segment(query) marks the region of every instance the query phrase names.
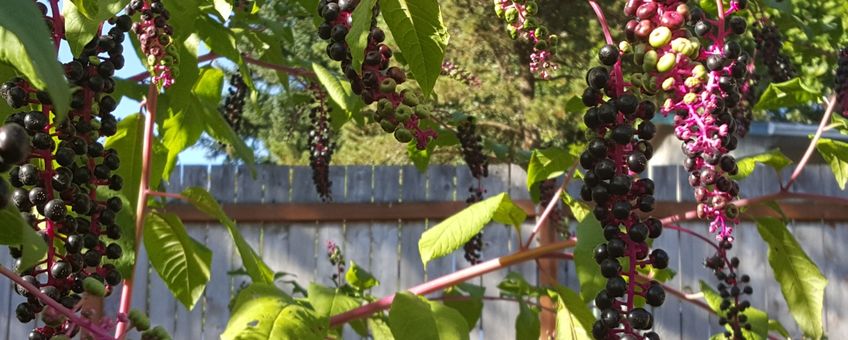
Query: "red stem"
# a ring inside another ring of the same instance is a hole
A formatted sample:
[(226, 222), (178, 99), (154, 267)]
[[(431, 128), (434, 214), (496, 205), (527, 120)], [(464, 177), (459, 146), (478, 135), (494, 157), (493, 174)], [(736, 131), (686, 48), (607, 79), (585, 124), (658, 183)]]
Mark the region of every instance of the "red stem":
[(805, 166), (811, 157), (816, 146), (823, 133), (824, 129), (827, 125), (834, 110), (836, 102), (836, 96), (834, 95), (830, 97), (830, 102), (822, 118), (818, 128), (805, 153), (787, 182), (785, 186), (783, 186), (783, 191), (788, 190), (800, 175)]
[[(152, 151), (153, 131), (157, 107), (158, 91), (156, 84), (150, 84), (146, 103), (147, 114), (145, 117), (143, 145), (142, 172), (136, 209), (135, 234), (135, 254), (138, 254), (140, 246), (142, 242), (142, 233), (144, 225), (149, 191), (150, 171), (150, 165), (152, 157)], [(125, 278), (118, 315), (127, 315), (130, 309), (132, 303), (133, 285), (133, 277)], [(115, 338), (122, 339), (126, 332), (128, 324), (123, 321), (119, 321), (115, 334)], [(137, 261), (133, 261), (132, 271), (134, 274)]]
[(92, 324), (90, 320), (81, 317), (74, 312), (40, 291), (40, 290), (28, 282), (24, 280), (18, 275), (4, 266), (0, 265), (0, 274), (4, 275), (17, 284), (21, 286), (42, 302), (68, 318), (73, 323), (87, 330), (98, 337), (98, 339), (109, 339), (114, 340), (104, 329), (96, 325)]
[(151, 196), (169, 198), (176, 199), (184, 201), (188, 201), (188, 199), (182, 195), (173, 193), (161, 192), (153, 190), (148, 190), (148, 195)]
[[(523, 250), (509, 255), (483, 262), (473, 266), (443, 276), (408, 289), (412, 293), (418, 295), (425, 295), (466, 281), (473, 278), (522, 262), (534, 259), (549, 253), (576, 245), (576, 239), (571, 239), (527, 250)], [(350, 321), (366, 317), (376, 312), (389, 308), (395, 295), (391, 294), (376, 301), (341, 314), (335, 315), (330, 319), (330, 326), (334, 327)]]
[(543, 221), (547, 220), (548, 216), (556, 205), (560, 198), (560, 197), (566, 189), (576, 170), (578, 163), (579, 162), (575, 162), (571, 167), (562, 184), (552, 197), (548, 205), (545, 209), (540, 217), (540, 219), (534, 227), (534, 228), (524, 244), (522, 249), (526, 249), (529, 248), (532, 241), (538, 233), (543, 225)]

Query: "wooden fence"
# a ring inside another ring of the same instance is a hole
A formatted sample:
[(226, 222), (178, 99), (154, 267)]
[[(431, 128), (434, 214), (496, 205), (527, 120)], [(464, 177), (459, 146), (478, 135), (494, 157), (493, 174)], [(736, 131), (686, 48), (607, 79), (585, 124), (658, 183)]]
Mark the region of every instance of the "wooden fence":
[[(252, 213), (241, 212), (240, 230), (273, 269), (293, 274), (303, 286), (313, 280), (329, 286), (332, 269), (326, 258), (325, 246), (328, 241), (338, 242), (346, 257), (374, 273), (382, 283), (372, 291), (375, 296), (382, 296), (467, 266), (460, 252), (431, 262), (426, 271), (422, 266), (416, 245), (421, 233), (444, 217), (446, 210), (461, 208), (465, 198), (472, 179), (466, 167), (432, 166), (423, 175), (412, 167), (364, 166), (332, 167), (330, 173), (335, 204), (321, 205), (312, 185), (310, 168), (304, 167), (260, 166), (255, 180), (241, 166), (189, 166), (176, 169), (167, 191), (178, 192), (189, 186), (204, 187), (233, 209), (240, 207), (265, 207), (260, 218), (250, 218)], [(214, 252), (212, 278), (201, 301), (193, 311), (187, 311), (174, 300), (154, 270), (148, 267), (142, 250), (133, 307), (147, 311), (153, 324), (165, 326), (176, 339), (217, 339), (226, 326), (229, 300), (246, 278), (227, 274), (241, 266), (226, 230), (214, 222), (182, 209), (191, 236), (207, 245)], [(825, 328), (832, 339), (848, 336), (848, 260), (848, 231), (844, 225), (846, 213), (829, 205), (806, 204), (793, 206), (790, 215), (798, 219), (790, 227), (799, 241), (830, 281), (826, 291)], [(782, 322), (796, 338), (801, 333), (790, 316), (767, 261), (766, 248), (750, 221), (738, 226), (735, 251), (742, 260), (741, 270), (751, 276), (754, 287), (751, 303)], [(685, 234), (668, 230), (653, 244), (672, 254), (671, 267), (679, 273), (669, 284), (692, 294), (698, 291), (698, 279), (714, 283), (714, 278), (701, 264), (710, 251), (704, 243)], [(692, 305), (669, 296), (663, 306), (654, 310), (656, 330), (666, 339), (705, 339), (720, 330), (714, 317)], [(514, 322), (518, 308), (510, 302), (487, 300), (481, 320), (472, 332), (472, 339), (514, 339)], [(650, 169), (647, 174), (657, 182), (659, 207), (693, 206), (685, 174), (679, 167), (663, 166)], [(23, 339), (36, 324), (20, 325), (14, 316), (15, 306), (22, 301), (5, 279), (0, 287), (0, 339)], [(484, 185), (490, 194), (508, 191), (516, 200), (527, 200), (524, 171), (515, 166), (492, 166)], [(500, 256), (517, 250), (519, 236), (526, 237), (533, 221), (528, 219), (519, 235), (512, 229), (499, 225), (488, 226), (484, 234), (484, 259)], [(800, 191), (842, 196), (828, 167), (811, 165), (795, 186)], [(752, 177), (742, 182), (743, 195), (750, 197), (779, 190), (778, 181), (772, 170), (759, 168)], [(342, 207), (366, 209), (372, 213), (384, 209), (391, 214), (338, 221), (334, 218), (304, 221), (312, 216), (338, 216), (345, 211)], [(498, 296), (497, 285), (508, 272), (502, 271), (486, 275), (473, 282), (485, 286), (487, 295)], [(561, 262), (557, 275), (563, 284), (578, 290), (578, 285), (572, 262)], [(534, 262), (509, 267), (534, 283), (540, 278)], [(107, 315), (113, 315), (117, 308), (117, 293), (106, 301)], [(685, 226), (705, 233), (705, 222), (689, 222)], [(9, 267), (13, 260), (2, 250), (0, 263)], [(348, 328), (344, 334), (346, 339), (358, 337)], [(578, 185), (571, 185), (569, 191), (576, 192)], [(270, 207), (280, 209), (276, 216)]]

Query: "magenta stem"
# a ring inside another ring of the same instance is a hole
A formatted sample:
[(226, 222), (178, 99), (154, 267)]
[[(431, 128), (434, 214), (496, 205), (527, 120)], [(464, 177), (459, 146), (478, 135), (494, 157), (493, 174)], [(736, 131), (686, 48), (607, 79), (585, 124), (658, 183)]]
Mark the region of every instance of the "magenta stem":
[(28, 282), (24, 280), (18, 275), (4, 266), (0, 265), (0, 273), (25, 289), (36, 297), (42, 302), (49, 306), (68, 318), (73, 323), (87, 330), (98, 337), (98, 339), (109, 340), (114, 340), (104, 329), (93, 324), (87, 319), (81, 317), (74, 312), (40, 291), (40, 290)]
[(830, 99), (829, 103), (816, 132), (805, 153), (794, 170), (790, 178), (783, 188), (784, 191), (788, 190), (797, 179), (808, 162), (812, 155), (820, 138), (832, 115), (837, 101), (834, 94)]
[[(152, 148), (154, 124), (156, 115), (158, 96), (159, 92), (155, 83), (150, 83), (146, 103), (147, 114), (145, 117), (143, 145), (142, 171), (137, 204), (136, 208), (135, 233), (135, 254), (138, 254), (142, 240), (149, 191), (150, 171), (150, 165), (152, 157)], [(125, 278), (118, 314), (121, 315), (127, 315), (130, 309), (132, 303), (133, 287), (133, 277)], [(126, 334), (128, 323), (120, 319), (115, 332), (115, 338), (122, 339)], [(133, 274), (138, 261), (134, 261), (132, 267)]]
[[(616, 45), (612, 37), (609, 26), (602, 9), (596, 1), (592, 0), (587, 1), (595, 13), (599, 23), (600, 23), (606, 42), (611, 45)], [(619, 59), (614, 66), (613, 72), (613, 76), (615, 80), (615, 85), (616, 95), (619, 96), (623, 94), (624, 86), (623, 75), (621, 67), (621, 60)]]
[[(515, 253), (481, 263), (412, 287), (408, 291), (417, 295), (425, 295), (466, 281), (473, 278), (522, 262), (535, 259), (547, 254), (576, 245), (576, 239), (570, 239), (527, 250), (522, 250)], [(350, 321), (366, 317), (372, 314), (390, 307), (395, 295), (391, 294), (376, 301), (344, 313), (332, 316), (330, 320), (330, 326), (334, 327)]]

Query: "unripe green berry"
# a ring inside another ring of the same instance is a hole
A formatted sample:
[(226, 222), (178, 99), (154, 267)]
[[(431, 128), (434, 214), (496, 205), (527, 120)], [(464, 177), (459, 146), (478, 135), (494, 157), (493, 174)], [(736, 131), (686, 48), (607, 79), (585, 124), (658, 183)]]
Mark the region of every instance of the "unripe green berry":
[(671, 91), (673, 88), (676, 82), (674, 78), (672, 77), (668, 77), (670, 78), (665, 79), (662, 84), (662, 89), (665, 91)]
[(514, 27), (510, 25), (507, 25), (507, 31), (510, 37), (510, 38), (514, 40), (518, 38), (518, 34), (519, 34), (518, 30)]
[(416, 106), (420, 104), (420, 101), (417, 95), (412, 91), (407, 89), (402, 92), (403, 98), (403, 104), (410, 106)]
[(526, 30), (534, 29), (539, 26), (538, 25), (535, 19), (531, 17), (528, 17), (524, 20), (522, 28)]
[(547, 50), (548, 46), (547, 41), (543, 40), (538, 40), (540, 41), (537, 41), (534, 47), (538, 50)]
[(627, 41), (621, 41), (618, 46), (619, 50), (624, 54), (627, 54), (633, 51), (633, 46)]
[(538, 11), (538, 5), (535, 1), (531, 0), (526, 2), (525, 8), (526, 12), (530, 14), (531, 15), (535, 15)]
[(511, 7), (506, 10), (504, 14), (505, 16), (504, 18), (507, 23), (512, 24), (516, 22), (518, 20), (519, 14), (517, 9), (513, 7)]
[(391, 115), (394, 111), (394, 107), (391, 101), (385, 98), (381, 98), (377, 103), (377, 114), (384, 117)]
[(670, 42), (672, 37), (672, 34), (669, 28), (664, 26), (659, 26), (650, 33), (649, 40), (650, 45), (656, 48), (660, 48), (664, 46)]
[(684, 81), (684, 85), (688, 88), (694, 88), (700, 85), (701, 84), (701, 80), (699, 78), (693, 77), (689, 77)]
[(658, 54), (654, 49), (645, 53), (643, 60), (642, 67), (644, 72), (652, 72), (656, 71), (657, 67), (657, 63), (659, 58)]
[(397, 125), (396, 124), (391, 122), (391, 121), (387, 119), (380, 122), (381, 129), (382, 128), (385, 132), (390, 133), (394, 132), (397, 127)]
[(534, 33), (537, 38), (542, 39), (545, 37), (549, 35), (549, 33), (548, 29), (544, 26), (541, 26), (537, 28), (536, 29)]
[(382, 93), (394, 93), (397, 85), (396, 81), (393, 78), (387, 77), (380, 82), (380, 84), (379, 88)]
[(133, 308), (128, 315), (128, 318), (130, 322), (132, 327), (134, 327), (139, 331), (147, 331), (150, 327), (150, 322), (148, 317), (142, 312)]
[(408, 130), (404, 128), (399, 128), (394, 132), (394, 136), (399, 142), (404, 143), (408, 143), (408, 142), (412, 141), (413, 137), (412, 133)]
[(698, 95), (690, 92), (691, 93), (687, 93), (684, 97), (684, 103), (688, 105), (690, 105), (694, 103), (698, 99)]
[(411, 117), (413, 113), (413, 109), (411, 107), (404, 104), (402, 104), (397, 107), (395, 114), (396, 118), (401, 122), (405, 122), (406, 121)]
[(504, 19), (504, 10), (500, 4), (500, 1), (498, 0), (494, 0), (494, 9), (497, 17), (503, 19)]
[(96, 296), (101, 297), (105, 296), (106, 289), (103, 283), (92, 277), (88, 277), (83, 280), (83, 288), (87, 294)]
[(638, 65), (642, 65), (643, 61), (644, 61), (644, 57), (648, 49), (647, 45), (643, 44), (637, 44), (634, 48), (634, 62)]
[(705, 66), (701, 64), (697, 64), (692, 70), (692, 76), (698, 78), (702, 79), (706, 79), (707, 75), (707, 70)]
[(425, 119), (429, 118), (431, 114), (430, 109), (422, 105), (415, 107), (415, 113), (418, 117), (420, 119)]
[(675, 66), (676, 62), (676, 55), (673, 53), (665, 53), (659, 60), (656, 67), (658, 72), (664, 73), (669, 71)]

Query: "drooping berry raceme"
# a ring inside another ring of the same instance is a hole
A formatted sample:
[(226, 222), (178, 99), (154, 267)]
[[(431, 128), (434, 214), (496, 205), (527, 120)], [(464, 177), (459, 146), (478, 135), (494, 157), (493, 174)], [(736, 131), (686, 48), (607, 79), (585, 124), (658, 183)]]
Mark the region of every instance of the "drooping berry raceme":
[[(608, 279), (605, 288), (596, 296), (595, 303), (602, 315), (593, 326), (593, 336), (597, 339), (658, 337), (654, 332), (649, 332), (653, 325), (653, 316), (646, 309), (635, 306), (635, 296), (643, 296), (651, 306), (661, 306), (666, 296), (659, 283), (642, 280), (638, 275), (637, 268), (648, 266), (658, 269), (666, 268), (670, 259), (663, 249), (650, 249), (647, 242), (662, 235), (662, 225), (658, 219), (644, 215), (654, 210), (654, 184), (652, 180), (638, 177), (645, 170), (654, 151), (650, 142), (657, 130), (651, 121), (657, 106), (649, 100), (640, 101), (633, 93), (623, 91), (623, 84), (618, 84), (607, 68), (600, 65), (589, 70), (586, 78), (588, 85), (583, 100), (589, 108), (584, 117), (584, 122), (594, 137), (580, 157), (580, 164), (585, 170), (584, 183), (580, 194), (582, 199), (595, 202), (593, 213), (600, 223), (607, 241), (594, 249), (594, 258), (600, 266), (602, 275)], [(600, 50), (599, 58), (604, 65), (613, 66), (619, 62), (619, 51), (615, 46), (609, 45)], [(610, 98), (604, 101), (604, 93)]]
[(843, 49), (839, 53), (838, 62), (838, 66), (836, 71), (835, 84), (834, 90), (836, 94), (837, 105), (836, 108), (837, 112), (841, 112), (843, 116), (848, 117), (848, 47)]
[(511, 38), (516, 39), (520, 37), (525, 39), (534, 46), (530, 55), (530, 71), (537, 74), (543, 79), (548, 79), (552, 71), (556, 70), (559, 66), (551, 60), (554, 58), (552, 50), (556, 45), (558, 38), (556, 35), (551, 35), (545, 26), (538, 24), (533, 16), (538, 12), (538, 4), (532, 0), (527, 1), (519, 0), (494, 0), (494, 5), (495, 11), (498, 17), (505, 21), (507, 30)]
[[(482, 179), (488, 177), (488, 159), (483, 153), (482, 137), (477, 133), (474, 118), (470, 116), (458, 125), (458, 131), (457, 136), (459, 140), (463, 158), (476, 182), (468, 188), (469, 196), (465, 202), (470, 205), (482, 201), (486, 191), (483, 187), (482, 183)], [(473, 265), (477, 264), (481, 262), (481, 253), (483, 245), (483, 232), (481, 231), (465, 244), (464, 247), (466, 261)]]
[(747, 316), (742, 313), (751, 306), (749, 301), (744, 299), (744, 295), (750, 295), (754, 292), (750, 284), (750, 277), (739, 273), (738, 269), (740, 262), (739, 257), (729, 257), (728, 252), (732, 247), (732, 243), (727, 238), (719, 242), (716, 253), (705, 259), (704, 265), (711, 270), (720, 283), (716, 286), (722, 299), (719, 316), (719, 324), (728, 328), (724, 335), (729, 339), (744, 339), (743, 330), (751, 330), (752, 325), (748, 321)]
[(417, 148), (423, 150), (437, 135), (436, 130), (422, 126), (423, 121), (430, 116), (430, 109), (423, 102), (422, 96), (408, 89), (399, 92), (397, 87), (406, 81), (406, 73), (399, 67), (389, 65), (393, 53), (390, 47), (384, 44), (385, 34), (376, 24), (379, 13), (379, 4), (374, 5), (370, 32), (361, 69), (353, 68), (350, 50), (345, 40), (352, 23), (352, 12), (360, 2), (353, 0), (320, 0), (318, 11), (325, 21), (318, 29), (319, 37), (329, 41), (326, 51), (330, 58), (341, 62), (341, 69), (346, 77), (351, 83), (353, 92), (361, 96), (367, 106), (377, 101), (377, 114), (372, 118), (388, 133), (393, 133), (398, 142), (407, 143), (414, 141)]
[(332, 136), (332, 129), (330, 125), (330, 119), (329, 112), (331, 109), (326, 102), (326, 94), (318, 85), (311, 85), (310, 89), (316, 101), (310, 109), (309, 119), (311, 124), (308, 137), (310, 166), (312, 170), (312, 178), (317, 192), (324, 202), (328, 202), (332, 201), (332, 194), (331, 189), (332, 183), (329, 178), (329, 167), (335, 147), (335, 143), (331, 140)]
[(481, 85), (480, 79), (470, 72), (463, 68), (448, 60), (446, 60), (442, 63), (440, 75), (441, 75), (450, 77), (467, 85), (467, 86), (478, 87)]
[(230, 76), (230, 86), (221, 109), (225, 119), (235, 132), (239, 132), (244, 124), (243, 111), (244, 111), (245, 101), (248, 91), (247, 85), (241, 75), (237, 73)]
[(797, 72), (792, 62), (786, 54), (782, 52), (783, 42), (783, 38), (780, 32), (776, 26), (770, 22), (763, 20), (758, 22), (756, 26), (752, 31), (756, 44), (757, 52), (756, 56), (759, 63), (766, 65), (767, 69), (767, 74), (773, 82), (785, 82), (797, 76)]
[[(109, 20), (115, 25), (106, 35), (99, 35), (86, 45), (78, 57), (64, 65), (65, 76), (75, 89), (71, 99), (71, 110), (63, 121), (58, 122), (49, 97), (33, 88), (25, 79), (17, 78), (2, 84), (2, 96), (11, 107), (22, 110), (9, 116), (0, 131), (0, 156), (10, 164), (20, 164), (11, 169), (9, 177), (14, 189), (11, 200), (34, 230), (43, 236), (48, 246), (47, 258), (31, 268), (18, 268), (25, 280), (39, 288), (43, 293), (72, 310), (86, 314), (78, 303), (83, 293), (98, 295), (111, 293), (111, 287), (121, 283), (121, 275), (113, 264), (104, 263), (105, 259), (114, 260), (122, 257), (122, 248), (114, 241), (121, 237), (121, 229), (116, 223), (116, 214), (123, 207), (120, 198), (100, 199), (97, 194), (98, 187), (105, 186), (113, 190), (121, 190), (123, 179), (112, 173), (120, 167), (120, 160), (115, 150), (104, 148), (101, 137), (111, 136), (117, 132), (117, 121), (111, 113), (118, 104), (110, 94), (114, 91), (113, 73), (124, 66), (120, 45), (131, 25), (131, 19), (126, 15)], [(52, 310), (22, 287), (15, 290), (28, 299), (16, 307), (18, 320), (26, 323), (39, 316), (50, 320), (31, 332), (29, 339), (47, 339), (59, 334), (74, 335), (80, 328)], [(10, 248), (12, 257), (21, 259), (21, 249)], [(114, 321), (104, 320), (101, 326), (108, 327)]]
[[(717, 234), (717, 239), (731, 238), (732, 230), (737, 221), (736, 207), (730, 203), (739, 193), (738, 184), (728, 176), (738, 172), (735, 159), (727, 153), (736, 148), (739, 123), (734, 116), (749, 116), (740, 105), (743, 101), (740, 91), (749, 85), (745, 83), (750, 59), (737, 40), (745, 33), (748, 24), (741, 16), (725, 18), (746, 5), (745, 1), (731, 1), (731, 5), (718, 21), (707, 18), (704, 10), (689, 7), (684, 1), (646, 2), (630, 0), (625, 8), (625, 14), (635, 16), (626, 26), (627, 45), (632, 46), (633, 55), (632, 62), (645, 73), (632, 76), (631, 82), (647, 94), (659, 92), (665, 99), (660, 112), (674, 114), (675, 134), (683, 143), (682, 149), (687, 158), (684, 166), (690, 173), (690, 183), (695, 189), (699, 217), (710, 220), (710, 231)], [(686, 28), (687, 24), (695, 35), (690, 37)]]
[(179, 74), (179, 66), (180, 57), (172, 38), (173, 30), (168, 23), (170, 15), (161, 0), (131, 0), (129, 15), (133, 15), (136, 12), (140, 13), (140, 21), (132, 26), (133, 31), (138, 37), (142, 51), (147, 56), (146, 64), (152, 76), (152, 81), (162, 87), (167, 88), (173, 84), (175, 79)]

